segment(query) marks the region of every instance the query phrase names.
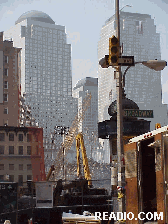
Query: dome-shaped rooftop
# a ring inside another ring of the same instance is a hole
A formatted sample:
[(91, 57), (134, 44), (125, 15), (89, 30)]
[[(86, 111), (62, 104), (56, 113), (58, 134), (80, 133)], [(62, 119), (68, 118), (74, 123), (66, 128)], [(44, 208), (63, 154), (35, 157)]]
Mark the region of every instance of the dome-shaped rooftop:
[(45, 13), (40, 11), (32, 10), (33, 11), (29, 11), (27, 12), (22, 14), (15, 23), (15, 25), (19, 23), (28, 18), (31, 18), (37, 21), (45, 22), (46, 23), (55, 24), (55, 23), (51, 18), (50, 16)]
[[(126, 98), (126, 95), (124, 89), (122, 89), (122, 107), (123, 111), (125, 109), (136, 109), (138, 110), (139, 108), (137, 104), (133, 101), (130, 99)], [(117, 113), (117, 100), (116, 100), (114, 101), (110, 104), (110, 105), (108, 109), (108, 114), (111, 116), (115, 116)]]

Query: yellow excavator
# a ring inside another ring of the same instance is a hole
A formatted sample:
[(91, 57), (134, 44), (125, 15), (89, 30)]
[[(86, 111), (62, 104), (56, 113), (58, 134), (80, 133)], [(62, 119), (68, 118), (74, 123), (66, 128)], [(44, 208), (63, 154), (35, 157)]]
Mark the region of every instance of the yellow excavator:
[[(82, 133), (79, 133), (76, 137), (76, 143), (77, 159), (77, 176), (80, 180), (81, 178), (80, 161), (80, 149), (81, 147), (83, 161), (84, 175), (85, 179), (88, 181), (88, 185), (91, 186), (92, 186), (91, 176), (89, 168), (87, 156), (86, 151), (86, 149), (84, 145), (84, 142)], [(52, 165), (46, 177), (46, 181), (49, 181), (50, 178), (52, 173), (55, 169), (54, 165)]]
[(54, 165), (52, 165), (46, 177), (46, 181), (49, 181), (49, 179), (52, 173), (52, 171), (56, 170), (55, 169)]
[(88, 186), (92, 186), (91, 177), (90, 171), (89, 168), (87, 156), (86, 151), (86, 149), (84, 145), (84, 142), (82, 133), (79, 133), (76, 138), (76, 142), (77, 158), (77, 177), (79, 178), (81, 177), (80, 166), (80, 151), (79, 151), (81, 147), (83, 161), (84, 175), (85, 179), (88, 180)]
[[(57, 184), (55, 189), (54, 190), (54, 197), (53, 195), (54, 201), (54, 206), (61, 205), (72, 205), (84, 203), (89, 204), (105, 204), (107, 199), (109, 199), (109, 197), (106, 189), (102, 188), (94, 188), (92, 185), (91, 177), (86, 151), (86, 149), (84, 145), (84, 141), (82, 133), (79, 133), (76, 137), (76, 141), (77, 163), (77, 177), (79, 178), (67, 184), (63, 184), (62, 180), (61, 179), (57, 181)], [(81, 149), (83, 161), (84, 174), (84, 178), (83, 179), (81, 175), (80, 162), (80, 149)], [(47, 181), (49, 181), (49, 179), (52, 173), (55, 169), (54, 170), (54, 165), (52, 165), (47, 175), (46, 180)], [(65, 193), (62, 197), (61, 194), (62, 190), (66, 191), (68, 193)]]

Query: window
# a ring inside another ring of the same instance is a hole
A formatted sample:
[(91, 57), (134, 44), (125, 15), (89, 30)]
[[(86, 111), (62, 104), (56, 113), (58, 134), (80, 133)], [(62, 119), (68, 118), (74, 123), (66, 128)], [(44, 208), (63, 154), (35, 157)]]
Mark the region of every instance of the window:
[(32, 180), (32, 175), (27, 175), (27, 180)]
[(109, 93), (109, 100), (112, 101), (112, 89)]
[(9, 170), (14, 170), (14, 164), (9, 164)]
[(4, 121), (4, 126), (8, 126), (8, 120), (6, 121)]
[(6, 63), (8, 63), (8, 56), (4, 56), (5, 62)]
[(125, 19), (123, 19), (123, 31), (125, 28)]
[(0, 133), (0, 141), (5, 141), (5, 133)]
[(26, 27), (25, 26), (21, 26), (21, 37), (25, 37), (26, 33)]
[(38, 146), (36, 146), (36, 154), (37, 156), (39, 151)]
[(31, 155), (31, 146), (27, 146), (27, 155)]
[(4, 114), (8, 114), (8, 108), (4, 108)]
[(4, 164), (0, 164), (0, 170), (4, 170)]
[(4, 81), (4, 89), (8, 89), (8, 81)]
[(138, 30), (138, 34), (143, 34), (143, 28), (142, 21), (138, 21), (134, 22), (136, 23), (136, 29)]
[(8, 94), (3, 94), (3, 100), (4, 102), (8, 102)]
[(14, 146), (9, 146), (9, 154), (14, 154)]
[(38, 135), (35, 136), (35, 141), (38, 142)]
[(9, 180), (10, 182), (14, 182), (14, 175), (9, 175)]
[(23, 185), (23, 175), (18, 175), (18, 185), (21, 186)]
[(23, 141), (23, 134), (19, 134), (18, 139), (19, 141)]
[(4, 154), (4, 146), (0, 145), (0, 154)]
[(27, 164), (27, 170), (32, 170), (32, 168), (31, 164)]
[(23, 170), (23, 164), (19, 164), (19, 170)]
[(19, 155), (23, 155), (23, 146), (19, 146)]
[(0, 181), (3, 181), (4, 179), (4, 175), (0, 175)]
[(31, 136), (32, 138), (31, 134), (27, 134), (27, 142), (31, 142), (31, 138), (32, 140)]
[(7, 76), (8, 76), (8, 69), (6, 67), (4, 70), (4, 75)]
[(13, 133), (9, 133), (9, 141), (14, 141), (14, 134)]

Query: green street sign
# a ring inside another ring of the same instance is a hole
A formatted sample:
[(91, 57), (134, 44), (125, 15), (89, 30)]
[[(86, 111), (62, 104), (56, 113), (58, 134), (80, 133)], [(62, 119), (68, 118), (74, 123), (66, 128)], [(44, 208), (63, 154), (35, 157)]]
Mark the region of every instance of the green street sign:
[(124, 116), (129, 117), (138, 117), (149, 118), (153, 118), (153, 110), (144, 110), (130, 109), (124, 109)]

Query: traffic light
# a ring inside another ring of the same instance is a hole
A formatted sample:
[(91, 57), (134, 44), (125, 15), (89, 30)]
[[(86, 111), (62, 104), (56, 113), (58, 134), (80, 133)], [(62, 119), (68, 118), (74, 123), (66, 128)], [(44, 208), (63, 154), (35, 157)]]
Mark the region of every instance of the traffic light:
[(161, 128), (161, 124), (160, 123), (156, 123), (155, 125), (155, 129)]
[(109, 39), (109, 64), (113, 66), (118, 66), (118, 61), (120, 54), (120, 49), (119, 42), (118, 37), (117, 39), (114, 35), (110, 38)]
[(108, 68), (109, 66), (109, 55), (105, 55), (105, 57), (100, 60), (99, 63), (100, 64), (102, 68)]

